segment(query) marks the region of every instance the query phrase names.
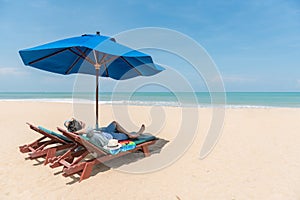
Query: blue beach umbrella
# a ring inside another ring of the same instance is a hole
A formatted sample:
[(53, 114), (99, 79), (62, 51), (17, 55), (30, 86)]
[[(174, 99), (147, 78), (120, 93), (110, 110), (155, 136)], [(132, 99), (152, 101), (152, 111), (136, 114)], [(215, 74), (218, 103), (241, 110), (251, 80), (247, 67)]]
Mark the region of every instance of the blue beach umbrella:
[(85, 34), (81, 36), (69, 38), (53, 42), (27, 49), (20, 50), (19, 53), (25, 65), (51, 72), (65, 75), (79, 73), (94, 75), (96, 76), (96, 128), (98, 128), (98, 96), (99, 84), (98, 77), (109, 77), (116, 80), (124, 80), (139, 76), (152, 76), (165, 69), (153, 63), (151, 56), (129, 48), (116, 42), (114, 38), (101, 35), (98, 31), (97, 34)]

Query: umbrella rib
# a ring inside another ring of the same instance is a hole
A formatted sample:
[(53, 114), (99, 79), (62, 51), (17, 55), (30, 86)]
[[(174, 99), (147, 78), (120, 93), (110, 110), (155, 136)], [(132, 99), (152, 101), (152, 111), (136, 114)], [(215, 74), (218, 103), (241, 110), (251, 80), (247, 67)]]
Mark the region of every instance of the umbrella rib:
[(119, 57), (124, 61), (133, 69), (140, 75), (142, 76), (142, 73), (131, 64), (123, 57)]
[(94, 57), (97, 65), (98, 63), (99, 65), (98, 52), (98, 51), (93, 50)]
[(50, 54), (42, 57), (33, 61), (32, 61), (27, 64), (31, 65), (42, 60), (55, 55), (60, 53), (69, 49), (70, 48), (66, 48), (61, 50), (60, 50)]
[(100, 66), (103, 61), (108, 55), (109, 54), (104, 54), (99, 62), (99, 64)]
[[(65, 73), (65, 74), (69, 74), (69, 73), (78, 62), (79, 61), (81, 57), (79, 56), (72, 64), (67, 70)], [(85, 53), (89, 50), (87, 49), (83, 52)]]
[[(107, 60), (101, 59), (100, 65), (107, 63), (115, 59), (116, 59), (117, 56), (113, 56)], [(107, 56), (106, 55), (106, 57), (107, 57)], [(104, 61), (103, 62), (103, 60), (104, 60)]]
[(82, 56), (88, 61), (94, 65), (97, 64), (91, 60), (86, 54), (77, 47), (74, 48), (78, 51), (79, 51)]
[(90, 59), (86, 59), (89, 57), (84, 57), (84, 56), (78, 53), (71, 49), (68, 50), (70, 51), (76, 55), (84, 59), (85, 60), (86, 60), (93, 65), (96, 64), (94, 62), (89, 60)]
[(109, 77), (108, 70), (105, 62), (104, 64), (106, 73), (106, 77)]

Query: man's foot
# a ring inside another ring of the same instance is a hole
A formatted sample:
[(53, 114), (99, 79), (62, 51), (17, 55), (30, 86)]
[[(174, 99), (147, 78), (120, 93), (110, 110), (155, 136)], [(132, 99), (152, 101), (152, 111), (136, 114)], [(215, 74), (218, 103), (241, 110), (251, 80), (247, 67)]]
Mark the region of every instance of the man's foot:
[(143, 133), (145, 129), (145, 125), (143, 123), (140, 129), (136, 134), (138, 134), (139, 135)]

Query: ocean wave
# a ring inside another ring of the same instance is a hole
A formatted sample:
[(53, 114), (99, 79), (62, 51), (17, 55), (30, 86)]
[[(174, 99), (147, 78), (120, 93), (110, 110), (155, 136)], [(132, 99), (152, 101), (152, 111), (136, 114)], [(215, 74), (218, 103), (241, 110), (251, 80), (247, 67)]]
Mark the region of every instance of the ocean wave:
[[(278, 106), (271, 105), (273, 106), (267, 105), (253, 105), (249, 104), (245, 105), (241, 104), (227, 104), (223, 105), (217, 104), (214, 105), (210, 104), (192, 104), (184, 103), (169, 101), (139, 101), (118, 100), (114, 101), (99, 101), (99, 104), (106, 105), (124, 105), (145, 106), (156, 106), (177, 107), (188, 107), (209, 108), (221, 108), (232, 109), (253, 108), (265, 109), (272, 108), (300, 108), (300, 105), (296, 106), (278, 105)], [(51, 98), (49, 99), (1, 99), (0, 102), (46, 102), (60, 103), (81, 104), (95, 104), (95, 100), (79, 99), (68, 99), (64, 98), (60, 99)]]

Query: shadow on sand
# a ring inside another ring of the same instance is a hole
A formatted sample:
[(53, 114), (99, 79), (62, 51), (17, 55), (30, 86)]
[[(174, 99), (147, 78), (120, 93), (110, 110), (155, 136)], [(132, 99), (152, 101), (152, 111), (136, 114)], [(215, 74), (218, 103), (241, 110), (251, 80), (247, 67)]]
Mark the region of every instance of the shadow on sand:
[[(101, 163), (95, 166), (94, 167), (92, 172), (91, 177), (96, 175), (99, 173), (107, 171), (111, 169), (112, 168), (117, 168), (122, 166), (128, 164), (135, 162), (144, 158), (144, 153), (141, 151), (135, 151), (137, 152), (127, 154), (121, 157), (116, 158), (111, 160), (104, 163)], [(160, 153), (162, 149), (169, 141), (162, 139), (158, 139), (155, 144), (149, 146), (149, 151), (151, 155), (158, 154)], [(74, 175), (68, 177), (72, 179), (72, 181), (67, 183), (67, 185), (70, 185), (75, 183), (79, 181), (79, 177)]]

